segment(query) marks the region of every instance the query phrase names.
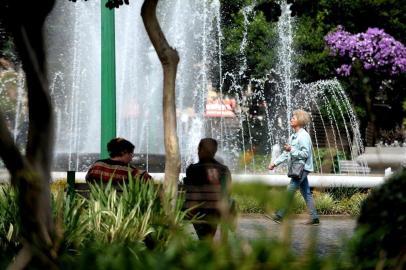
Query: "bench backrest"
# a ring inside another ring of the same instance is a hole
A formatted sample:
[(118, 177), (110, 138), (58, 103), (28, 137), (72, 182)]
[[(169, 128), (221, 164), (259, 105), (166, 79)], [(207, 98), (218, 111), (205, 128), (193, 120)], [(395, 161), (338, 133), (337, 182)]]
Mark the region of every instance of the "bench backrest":
[[(88, 182), (75, 182), (73, 188), (74, 193), (77, 194), (78, 194), (88, 199), (89, 199), (91, 190)], [(117, 185), (112, 185), (116, 190), (118, 194), (122, 194), (122, 190), (121, 186)]]
[(220, 204), (223, 197), (222, 189), (221, 185), (179, 185), (179, 192), (185, 192), (185, 199), (184, 208), (187, 209), (192, 207), (196, 207), (196, 209), (214, 209), (219, 210)]

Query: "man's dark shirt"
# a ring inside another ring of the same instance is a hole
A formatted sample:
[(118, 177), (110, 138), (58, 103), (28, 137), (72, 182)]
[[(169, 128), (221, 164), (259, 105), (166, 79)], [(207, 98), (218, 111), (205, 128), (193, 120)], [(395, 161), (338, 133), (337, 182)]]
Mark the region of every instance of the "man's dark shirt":
[(186, 173), (186, 177), (184, 180), (184, 185), (221, 185), (222, 180), (226, 182), (228, 188), (231, 182), (231, 175), (228, 167), (220, 163), (214, 159), (208, 159), (206, 160), (200, 160), (198, 163), (192, 164), (187, 168)]

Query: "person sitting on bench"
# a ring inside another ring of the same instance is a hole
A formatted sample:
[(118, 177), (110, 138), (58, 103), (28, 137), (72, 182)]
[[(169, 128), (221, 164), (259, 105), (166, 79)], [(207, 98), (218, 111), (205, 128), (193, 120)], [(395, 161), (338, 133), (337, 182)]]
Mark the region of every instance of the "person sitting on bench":
[[(198, 152), (199, 162), (188, 166), (184, 180), (184, 185), (187, 186), (211, 186), (210, 185), (219, 187), (218, 190), (222, 190), (225, 195), (229, 194), (229, 189), (231, 185), (231, 175), (228, 167), (220, 163), (214, 159), (217, 149), (217, 141), (211, 138), (203, 138), (198, 145)], [(229, 209), (225, 205), (223, 210), (220, 203), (220, 207), (206, 208), (208, 207), (193, 209), (192, 214), (196, 214), (203, 215), (203, 219), (193, 224), (194, 227), (199, 239), (203, 239), (207, 237), (212, 239), (215, 235), (220, 217), (223, 217)]]
[(110, 158), (106, 159), (98, 160), (90, 167), (85, 178), (88, 183), (100, 182), (107, 183), (111, 180), (113, 185), (115, 185), (127, 182), (130, 174), (133, 180), (138, 179), (145, 181), (152, 179), (152, 178), (147, 171), (139, 169), (129, 163), (134, 158), (134, 150), (135, 146), (130, 142), (123, 138), (114, 138), (107, 144), (107, 148)]

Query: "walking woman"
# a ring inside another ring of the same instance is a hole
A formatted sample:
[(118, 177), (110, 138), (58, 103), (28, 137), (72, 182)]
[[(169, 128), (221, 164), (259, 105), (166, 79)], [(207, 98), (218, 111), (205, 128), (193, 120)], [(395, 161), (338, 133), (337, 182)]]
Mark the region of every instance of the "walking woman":
[(305, 201), (310, 214), (312, 218), (305, 224), (312, 225), (319, 225), (319, 219), (311, 192), (308, 180), (308, 174), (314, 170), (313, 165), (312, 143), (311, 138), (307, 131), (303, 127), (307, 125), (310, 121), (310, 116), (306, 111), (300, 110), (295, 110), (290, 121), (290, 125), (294, 132), (290, 137), (288, 143), (284, 145), (284, 152), (273, 162), (269, 166), (269, 170), (273, 170), (277, 166), (287, 161), (290, 166), (292, 162), (304, 164), (303, 171), (300, 178), (291, 178), (290, 182), (287, 188), (289, 196), (289, 202), (285, 209), (279, 209), (275, 214), (271, 216), (271, 219), (278, 223), (282, 221), (286, 212), (286, 208), (289, 207), (291, 202), (292, 202), (294, 193), (299, 189)]

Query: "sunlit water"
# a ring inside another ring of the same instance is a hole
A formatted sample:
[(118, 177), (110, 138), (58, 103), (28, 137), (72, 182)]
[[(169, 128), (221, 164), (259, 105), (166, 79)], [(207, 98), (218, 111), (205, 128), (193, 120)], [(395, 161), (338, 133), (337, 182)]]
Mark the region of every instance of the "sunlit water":
[[(293, 61), (296, 53), (294, 49), (295, 18), (291, 16), (287, 1), (281, 1), (282, 14), (276, 26), (278, 59), (277, 64), (266, 78), (247, 78), (247, 62), (246, 55), (248, 27), (255, 12), (255, 3), (242, 9), (244, 31), (240, 43), (240, 63), (231, 71), (222, 71), (221, 46), (224, 42), (221, 27), (219, 1), (196, 1), (168, 0), (159, 2), (157, 14), (164, 32), (170, 44), (179, 52), (180, 58), (176, 83), (176, 96), (178, 135), (181, 149), (182, 171), (189, 164), (197, 160), (197, 144), (202, 137), (213, 137), (219, 141), (219, 156), (234, 172), (253, 173), (267, 172), (267, 164), (277, 156), (290, 135), (289, 120), (293, 109), (302, 108), (312, 113), (312, 122), (307, 128), (313, 139), (315, 153), (323, 152), (324, 158), (333, 161), (342, 158), (337, 152), (348, 152), (348, 159), (353, 159), (363, 152), (358, 123), (350, 103), (338, 81), (334, 79), (305, 84), (296, 79), (297, 64)], [(100, 153), (100, 38), (100, 1), (79, 1), (75, 3), (59, 0), (47, 21), (46, 31), (50, 89), (55, 110), (56, 128), (55, 162), (61, 170), (84, 170)], [(141, 1), (134, 1), (128, 6), (123, 6), (116, 10), (116, 46), (117, 136), (122, 136), (133, 142), (136, 147), (135, 152), (142, 154), (143, 165), (148, 169), (154, 158), (164, 155), (162, 108), (162, 68), (145, 31), (140, 15)], [(205, 118), (205, 107), (210, 89), (216, 90), (220, 101), (234, 99), (237, 104), (234, 111), (236, 118)], [(20, 127), (21, 119), (25, 119), (22, 91), (15, 105), (19, 112), (15, 115), (12, 129), (15, 137)], [(323, 172), (321, 155), (316, 155), (315, 161), (319, 172)], [(15, 79), (23, 90), (23, 76)], [(230, 87), (225, 95), (224, 85), (226, 80)], [(260, 149), (263, 158), (253, 155)], [(250, 112), (253, 105), (261, 112)], [(249, 84), (242, 83), (249, 80)]]

